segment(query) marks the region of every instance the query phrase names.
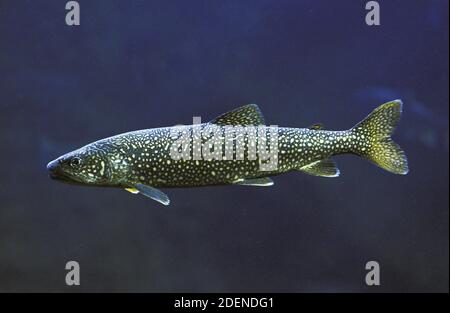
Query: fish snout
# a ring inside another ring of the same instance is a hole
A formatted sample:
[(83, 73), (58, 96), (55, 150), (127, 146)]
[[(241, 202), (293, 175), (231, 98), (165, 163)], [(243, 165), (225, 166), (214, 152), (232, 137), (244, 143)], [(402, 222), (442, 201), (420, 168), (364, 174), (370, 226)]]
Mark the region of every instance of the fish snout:
[(59, 177), (58, 172), (60, 168), (60, 160), (58, 159), (52, 161), (47, 164), (47, 168), (50, 178), (55, 179)]

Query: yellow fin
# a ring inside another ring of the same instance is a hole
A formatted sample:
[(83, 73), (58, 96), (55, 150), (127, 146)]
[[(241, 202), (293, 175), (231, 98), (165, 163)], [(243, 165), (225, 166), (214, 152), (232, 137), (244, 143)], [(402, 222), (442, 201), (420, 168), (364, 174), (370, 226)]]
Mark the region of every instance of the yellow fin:
[(402, 111), (402, 100), (394, 100), (380, 106), (361, 122), (354, 126), (350, 131), (359, 139), (355, 143), (354, 153), (364, 157), (382, 168), (395, 174), (400, 174), (404, 175), (409, 172), (407, 158), (404, 152), (391, 138), (393, 132), (399, 121)]
[(129, 192), (134, 194), (138, 194), (139, 192), (140, 191), (135, 188), (125, 188), (125, 190)]

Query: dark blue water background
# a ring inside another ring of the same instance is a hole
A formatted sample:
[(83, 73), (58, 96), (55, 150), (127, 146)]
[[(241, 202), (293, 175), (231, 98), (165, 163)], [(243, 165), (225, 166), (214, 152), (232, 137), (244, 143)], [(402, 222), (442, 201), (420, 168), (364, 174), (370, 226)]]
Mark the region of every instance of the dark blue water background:
[[(448, 112), (449, 100), (448, 1), (381, 1), (381, 26), (371, 28), (365, 24), (365, 1), (271, 1), (267, 0), (225, 1), (155, 1), (81, 0), (81, 26), (65, 26), (65, 1), (0, 1), (0, 11), (0, 291), (147, 291), (151, 292), (244, 291), (277, 292), (334, 291), (448, 291), (449, 223), (448, 207), (449, 141)], [(59, 184), (49, 179), (45, 169), (46, 162), (91, 141), (130, 130), (190, 123), (194, 114), (206, 120), (246, 103), (258, 103), (269, 123), (282, 126), (303, 127), (320, 122), (328, 129), (348, 129), (382, 102), (399, 98), (404, 100), (404, 115), (395, 137), (408, 154), (411, 172), (406, 176), (394, 176), (354, 156), (336, 157), (342, 174), (339, 179), (318, 178), (295, 172), (275, 178), (276, 185), (270, 189), (234, 186), (167, 190), (173, 204), (166, 208), (142, 196), (107, 188), (86, 188)], [(80, 262), (82, 272), (81, 287), (65, 287), (65, 263), (71, 259)], [(368, 287), (364, 285), (365, 262), (377, 260), (382, 269), (381, 287)]]

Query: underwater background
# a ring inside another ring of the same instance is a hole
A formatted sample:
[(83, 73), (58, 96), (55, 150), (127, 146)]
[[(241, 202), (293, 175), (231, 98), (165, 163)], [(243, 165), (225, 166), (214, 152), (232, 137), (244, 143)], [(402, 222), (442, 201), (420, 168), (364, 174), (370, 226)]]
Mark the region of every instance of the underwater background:
[[(449, 101), (448, 0), (380, 1), (381, 26), (365, 25), (366, 1), (269, 0), (185, 1), (158, 1), (80, 0), (81, 25), (70, 27), (65, 24), (65, 1), (0, 1), (0, 292), (123, 292), (448, 292), (449, 271)], [(296, 172), (276, 177), (273, 188), (231, 186), (166, 190), (173, 203), (168, 207), (119, 189), (78, 187), (50, 181), (45, 165), (56, 157), (98, 139), (132, 130), (192, 123), (192, 116), (201, 116), (204, 122), (246, 103), (258, 103), (269, 124), (302, 128), (319, 122), (332, 131), (350, 128), (380, 104), (399, 98), (404, 101), (404, 114), (394, 137), (409, 157), (410, 174), (403, 176), (393, 175), (355, 156), (336, 156), (342, 176), (337, 179), (315, 177)], [(65, 262), (76, 260), (81, 266), (81, 286), (65, 286)], [(381, 266), (381, 286), (365, 285), (365, 264), (374, 259)]]

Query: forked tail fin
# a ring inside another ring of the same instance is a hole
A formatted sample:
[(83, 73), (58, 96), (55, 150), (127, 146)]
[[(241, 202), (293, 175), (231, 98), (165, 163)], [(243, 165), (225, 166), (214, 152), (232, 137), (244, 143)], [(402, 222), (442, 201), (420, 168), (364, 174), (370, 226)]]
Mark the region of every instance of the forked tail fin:
[(402, 149), (390, 138), (400, 118), (402, 110), (402, 100), (395, 100), (390, 102), (383, 104), (376, 109), (363, 120), (352, 128), (351, 131), (356, 137), (354, 141), (354, 147), (353, 152), (367, 159), (382, 168), (393, 173), (405, 175), (409, 170), (406, 156)]

